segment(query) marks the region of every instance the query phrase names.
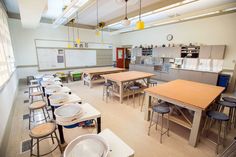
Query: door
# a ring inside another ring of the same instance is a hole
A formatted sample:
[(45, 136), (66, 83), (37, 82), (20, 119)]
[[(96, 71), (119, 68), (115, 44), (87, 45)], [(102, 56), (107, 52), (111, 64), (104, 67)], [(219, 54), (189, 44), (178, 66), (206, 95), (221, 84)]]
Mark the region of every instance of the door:
[(123, 48), (117, 48), (116, 51), (116, 57), (117, 67), (120, 68), (124, 68), (124, 61), (125, 63), (124, 57), (125, 49)]

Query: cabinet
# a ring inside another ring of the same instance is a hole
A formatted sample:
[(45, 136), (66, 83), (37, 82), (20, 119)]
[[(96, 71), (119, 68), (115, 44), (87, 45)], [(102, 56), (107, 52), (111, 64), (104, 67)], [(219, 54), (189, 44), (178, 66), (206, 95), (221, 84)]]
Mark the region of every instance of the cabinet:
[(132, 57), (135, 56), (142, 56), (142, 49), (140, 48), (133, 48), (132, 51)]
[(226, 46), (224, 45), (213, 45), (211, 51), (211, 58), (214, 59), (224, 59), (225, 50)]
[(224, 59), (225, 50), (226, 46), (224, 45), (213, 45), (211, 46), (202, 46), (200, 47), (199, 58), (202, 59)]

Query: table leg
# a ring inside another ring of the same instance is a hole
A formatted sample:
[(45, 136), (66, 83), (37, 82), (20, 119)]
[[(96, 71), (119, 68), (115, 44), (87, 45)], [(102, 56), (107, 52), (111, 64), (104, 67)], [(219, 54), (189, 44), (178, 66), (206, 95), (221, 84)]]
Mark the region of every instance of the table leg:
[(149, 87), (150, 79), (151, 78), (147, 78), (147, 87)]
[(42, 86), (43, 95), (45, 96), (45, 87)]
[(120, 102), (122, 105), (123, 101), (123, 92), (124, 88), (123, 87), (123, 83), (121, 83), (120, 86), (119, 97), (120, 95)]
[(150, 119), (150, 115), (151, 113), (149, 109), (150, 109), (151, 105), (151, 99), (152, 97), (145, 93), (145, 105), (144, 103), (145, 112), (144, 119), (147, 121), (151, 120)]
[(58, 125), (59, 136), (60, 138), (60, 143), (61, 145), (65, 144), (64, 134), (63, 131), (63, 127), (60, 125)]
[(54, 113), (55, 109), (54, 106), (51, 106), (53, 119), (55, 120), (56, 118)]
[(98, 117), (97, 120), (97, 133), (98, 135), (101, 131), (101, 117)]
[(195, 110), (193, 122), (191, 131), (189, 140), (189, 144), (194, 147), (196, 147), (198, 139), (200, 127), (202, 115), (202, 110)]
[(46, 95), (47, 98), (48, 106), (51, 106), (49, 98), (49, 94)]

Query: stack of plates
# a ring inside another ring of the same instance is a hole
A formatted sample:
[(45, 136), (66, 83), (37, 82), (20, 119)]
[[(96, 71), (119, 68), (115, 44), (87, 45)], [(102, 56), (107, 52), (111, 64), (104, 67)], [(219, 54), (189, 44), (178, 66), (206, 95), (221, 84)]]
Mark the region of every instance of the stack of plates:
[(103, 138), (98, 135), (88, 134), (89, 135), (85, 135), (77, 137), (77, 138), (70, 143), (69, 143), (64, 152), (64, 157), (107, 157), (110, 149), (109, 150), (109, 146), (107, 143)]
[(82, 113), (82, 109), (79, 104), (67, 104), (69, 105), (65, 105), (60, 107), (56, 109), (54, 113), (56, 117), (56, 120), (60, 122), (70, 122), (80, 117)]
[(59, 103), (62, 103), (68, 100), (68, 94), (62, 93), (57, 93), (59, 94), (54, 94), (49, 97), (49, 98), (52, 103), (57, 103), (55, 104)]

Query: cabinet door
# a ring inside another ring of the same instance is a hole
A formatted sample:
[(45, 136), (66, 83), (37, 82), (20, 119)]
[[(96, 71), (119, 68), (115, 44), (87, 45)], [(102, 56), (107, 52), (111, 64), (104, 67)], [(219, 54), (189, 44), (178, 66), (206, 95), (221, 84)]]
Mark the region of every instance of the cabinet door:
[(186, 80), (190, 80), (189, 74), (189, 70), (179, 70), (178, 77), (180, 79)]
[(218, 74), (216, 73), (212, 73), (202, 72), (202, 76), (201, 81), (203, 83), (214, 85), (218, 84), (217, 83), (218, 78)]
[(224, 45), (213, 45), (211, 51), (211, 59), (224, 59), (225, 50), (226, 46)]
[(199, 57), (199, 58), (204, 59), (210, 59), (211, 55), (211, 46), (200, 46)]
[(169, 81), (172, 81), (178, 79), (178, 69), (170, 69), (169, 72)]

